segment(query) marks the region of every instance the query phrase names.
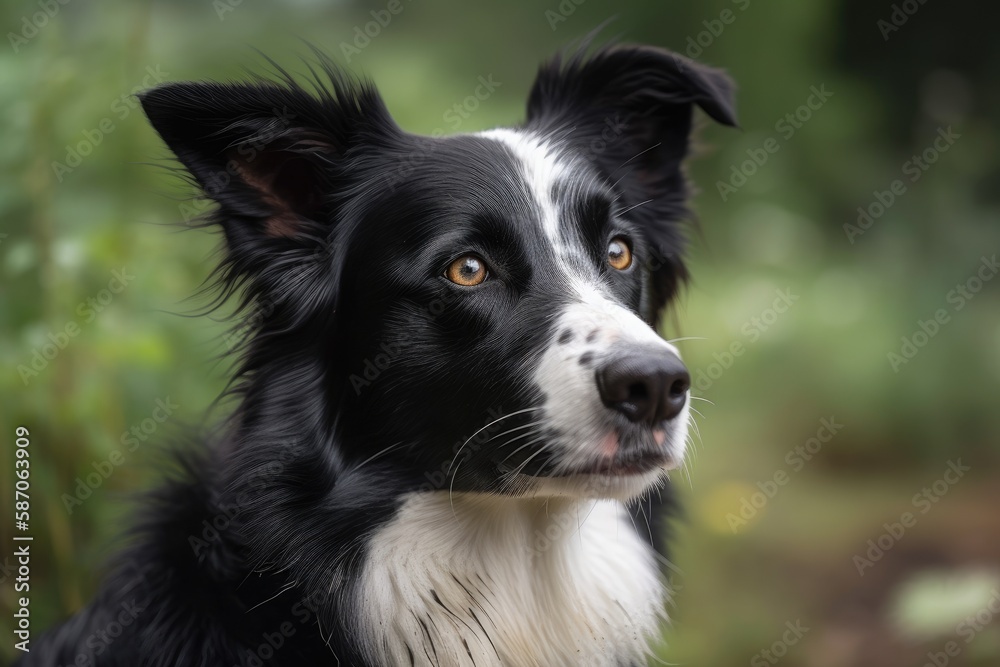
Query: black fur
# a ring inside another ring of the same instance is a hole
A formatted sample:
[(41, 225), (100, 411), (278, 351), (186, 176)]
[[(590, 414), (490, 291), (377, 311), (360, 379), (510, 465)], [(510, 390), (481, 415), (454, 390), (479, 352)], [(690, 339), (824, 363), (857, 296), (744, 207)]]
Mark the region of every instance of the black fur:
[[(311, 90), (284, 74), (279, 82), (167, 84), (139, 96), (150, 122), (205, 193), (219, 205), (207, 223), (223, 230), (226, 253), (217, 274), (224, 295), (238, 294), (251, 327), (231, 391), (241, 399), (224, 439), (183, 460), (180, 472), (149, 499), (129, 547), (120, 554), (99, 595), (79, 613), (35, 643), (20, 665), (183, 666), (366, 664), (351, 633), (355, 583), (372, 532), (393, 516), (404, 493), (440, 489), (517, 493), (498, 487), (498, 442), (467, 450), (456, 469), (455, 447), (495, 419), (533, 405), (539, 398), (526, 371), (553, 337), (551, 313), (567, 300), (565, 282), (552, 266), (515, 158), (501, 144), (473, 136), (434, 139), (408, 134), (396, 126), (372, 85), (355, 81), (323, 59)], [(734, 124), (731, 87), (724, 75), (661, 50), (623, 45), (555, 59), (542, 68), (530, 96), (526, 126), (584, 157), (593, 185), (583, 200), (568, 192), (558, 200), (586, 243), (600, 253), (610, 208), (634, 209), (624, 224), (636, 234), (635, 254), (644, 269), (612, 280), (622, 302), (653, 324), (687, 275), (682, 261), (685, 185), (680, 164), (687, 152), (694, 103), (725, 124)], [(458, 248), (471, 249), (487, 259), (496, 278), (471, 292), (440, 278)], [(134, 616), (117, 634), (116, 618), (126, 610)], [(504, 422), (504, 429), (528, 420), (515, 416)], [(649, 511), (636, 511), (637, 524), (647, 522)], [(618, 134), (601, 137), (610, 122)]]

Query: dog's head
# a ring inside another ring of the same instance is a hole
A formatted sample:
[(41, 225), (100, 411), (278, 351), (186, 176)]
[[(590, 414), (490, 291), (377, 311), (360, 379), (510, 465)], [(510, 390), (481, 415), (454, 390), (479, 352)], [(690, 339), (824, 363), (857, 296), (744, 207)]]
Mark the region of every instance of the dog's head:
[(241, 84), (170, 84), (142, 94), (142, 105), (155, 128), (208, 196), (220, 205), (210, 222), (222, 226), (228, 248), (222, 271), (227, 286), (244, 287), (260, 321), (242, 368), (259, 427), (265, 411), (291, 428), (311, 431), (340, 470), (372, 464), (411, 474), (416, 488), (490, 493), (631, 497), (649, 487), (684, 456), (690, 380), (676, 350), (653, 329), (687, 275), (681, 258), (687, 189), (681, 162), (687, 153), (694, 105), (725, 125), (735, 124), (731, 84), (724, 74), (656, 48), (615, 46), (552, 60), (541, 68), (529, 97), (527, 120), (521, 127), (439, 138), (410, 135), (396, 127), (375, 90), (327, 67), (330, 81), (309, 92), (294, 82)]

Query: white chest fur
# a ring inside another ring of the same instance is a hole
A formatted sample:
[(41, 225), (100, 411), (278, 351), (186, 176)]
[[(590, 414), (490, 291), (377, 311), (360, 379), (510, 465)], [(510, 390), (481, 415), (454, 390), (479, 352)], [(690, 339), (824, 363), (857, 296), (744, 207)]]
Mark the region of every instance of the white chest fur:
[(410, 495), (394, 520), (379, 531), (372, 543), (359, 591), (362, 601), (358, 621), (373, 661), (381, 665), (509, 667), (615, 667), (645, 660), (649, 640), (656, 632), (663, 613), (665, 592), (650, 547), (640, 541), (621, 505), (616, 501), (511, 499), (457, 493), (451, 502), (446, 491)]

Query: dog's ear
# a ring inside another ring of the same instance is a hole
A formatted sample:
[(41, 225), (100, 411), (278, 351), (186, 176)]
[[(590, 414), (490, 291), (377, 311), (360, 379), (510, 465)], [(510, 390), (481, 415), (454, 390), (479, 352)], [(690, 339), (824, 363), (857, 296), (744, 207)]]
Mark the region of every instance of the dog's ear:
[(141, 104), (152, 125), (207, 196), (220, 205), (212, 219), (223, 227), (232, 263), (239, 265), (275, 244), (308, 243), (324, 237), (336, 213), (334, 209), (342, 158), (377, 126), (382, 130), (394, 127), (377, 92), (365, 84), (354, 84), (340, 77), (333, 92), (320, 91), (318, 97), (289, 81), (287, 86), (269, 82), (249, 84), (193, 83), (167, 84), (139, 94)]
[(557, 56), (541, 67), (528, 100), (527, 127), (560, 137), (577, 148), (619, 191), (622, 208), (635, 207), (631, 215), (640, 221), (656, 256), (651, 260), (652, 282), (647, 318), (653, 320), (687, 276), (680, 256), (684, 239), (674, 223), (688, 215), (685, 203), (689, 192), (681, 164), (689, 149), (694, 105), (702, 108), (713, 120), (735, 127), (734, 85), (724, 72), (697, 63), (663, 49), (629, 45), (612, 45), (587, 56), (585, 47), (571, 56)]

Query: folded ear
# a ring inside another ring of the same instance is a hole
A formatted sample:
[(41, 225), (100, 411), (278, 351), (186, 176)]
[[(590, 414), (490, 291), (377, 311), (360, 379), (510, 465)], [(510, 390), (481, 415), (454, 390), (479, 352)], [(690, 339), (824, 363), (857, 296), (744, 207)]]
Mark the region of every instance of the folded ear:
[(353, 83), (331, 72), (333, 92), (320, 91), (318, 97), (289, 81), (286, 86), (271, 82), (248, 84), (192, 83), (167, 84), (142, 93), (139, 100), (152, 125), (206, 194), (220, 205), (212, 220), (223, 226), (232, 261), (238, 265), (243, 258), (276, 242), (313, 241), (327, 230), (336, 215), (335, 200), (342, 157), (371, 127), (395, 128), (378, 94), (370, 86)]
[(689, 192), (681, 166), (689, 148), (694, 105), (702, 108), (713, 120), (735, 127), (734, 85), (724, 72), (697, 63), (661, 48), (627, 45), (612, 45), (587, 56), (586, 47), (568, 57), (558, 56), (541, 67), (528, 101), (527, 128), (564, 138), (597, 167), (619, 189), (621, 208), (635, 207), (629, 215), (640, 221), (657, 256), (651, 264), (653, 275), (651, 317), (658, 313), (686, 276), (680, 256), (684, 239), (674, 223), (688, 214), (685, 204)]
[[(661, 171), (686, 155), (691, 127), (692, 109), (696, 104), (715, 120), (726, 125), (735, 126), (734, 87), (728, 76), (722, 71), (699, 64), (664, 49), (643, 46), (615, 45), (601, 49), (589, 56), (582, 50), (566, 59), (560, 54), (542, 66), (530, 93), (528, 104), (528, 124), (552, 129), (561, 128), (583, 140), (604, 137), (604, 145), (617, 138), (608, 139), (607, 126), (623, 130), (624, 143), (636, 145), (644, 150), (641, 162)], [(595, 140), (590, 152), (597, 154), (604, 152)]]

